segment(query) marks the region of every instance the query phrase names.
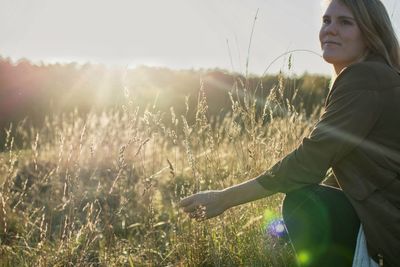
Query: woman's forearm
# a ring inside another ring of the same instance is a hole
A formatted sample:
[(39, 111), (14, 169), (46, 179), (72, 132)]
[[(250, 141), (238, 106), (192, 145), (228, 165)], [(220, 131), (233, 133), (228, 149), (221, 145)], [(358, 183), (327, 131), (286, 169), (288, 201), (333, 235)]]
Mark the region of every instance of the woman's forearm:
[(267, 190), (256, 180), (258, 178), (254, 178), (256, 179), (249, 180), (237, 185), (222, 190), (223, 198), (225, 202), (226, 207), (228, 208), (256, 200), (275, 194)]
[(265, 197), (274, 194), (264, 188), (255, 178), (237, 185), (221, 190), (212, 190), (200, 192), (185, 198), (180, 201), (179, 205), (185, 212), (189, 213), (191, 218), (195, 218), (197, 220), (202, 220), (211, 218), (219, 215), (229, 208)]

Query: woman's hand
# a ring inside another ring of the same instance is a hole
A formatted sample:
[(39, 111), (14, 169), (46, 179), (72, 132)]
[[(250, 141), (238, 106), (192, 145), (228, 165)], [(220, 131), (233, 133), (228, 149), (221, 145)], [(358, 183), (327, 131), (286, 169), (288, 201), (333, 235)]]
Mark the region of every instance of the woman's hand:
[(224, 191), (215, 190), (209, 191), (200, 192), (196, 194), (192, 195), (181, 200), (179, 205), (187, 214), (188, 212), (190, 217), (200, 221), (214, 217), (222, 214), (225, 210), (229, 208), (227, 201), (224, 196)]
[(258, 177), (244, 182), (240, 184), (229, 187), (223, 190), (217, 190), (200, 192), (185, 198), (181, 200), (179, 205), (184, 211), (188, 213), (191, 218), (195, 218), (198, 222), (207, 219), (217, 216), (223, 213), (226, 209), (265, 197), (274, 194), (266, 189), (257, 181)]

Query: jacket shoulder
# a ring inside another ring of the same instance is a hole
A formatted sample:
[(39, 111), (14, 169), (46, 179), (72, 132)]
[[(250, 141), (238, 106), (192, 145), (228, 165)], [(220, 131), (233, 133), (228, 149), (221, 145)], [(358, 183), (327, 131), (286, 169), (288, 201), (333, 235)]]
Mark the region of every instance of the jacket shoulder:
[(373, 90), (382, 90), (387, 87), (400, 86), (400, 75), (393, 69), (388, 65), (382, 62), (374, 61), (365, 61), (351, 65), (342, 71), (335, 80), (334, 87), (345, 86), (349, 86), (354, 89)]

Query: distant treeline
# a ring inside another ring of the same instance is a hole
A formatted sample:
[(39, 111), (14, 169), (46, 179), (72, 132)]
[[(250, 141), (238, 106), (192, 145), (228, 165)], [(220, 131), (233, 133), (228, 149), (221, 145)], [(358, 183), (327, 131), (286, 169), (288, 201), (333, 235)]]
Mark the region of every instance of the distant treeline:
[(302, 109), (308, 114), (321, 105), (328, 91), (329, 78), (324, 76), (304, 74), (300, 76), (288, 77), (281, 75), (267, 75), (263, 77), (252, 76), (246, 78), (239, 74), (229, 73), (220, 69), (206, 70), (173, 70), (166, 68), (147, 67), (143, 66), (132, 69), (109, 68), (103, 65), (86, 64), (80, 65), (75, 63), (65, 64), (44, 64), (36, 65), (26, 60), (20, 60), (16, 62), (0, 57), (0, 151), (3, 147), (5, 136), (5, 129), (9, 128), (10, 123), (16, 124), (22, 120), (27, 119), (27, 127), (33, 126), (40, 127), (45, 117), (75, 110), (83, 116), (91, 111), (99, 112), (111, 108), (120, 108), (131, 100), (140, 107), (141, 112), (155, 105), (158, 111), (169, 113), (172, 106), (177, 116), (186, 114), (189, 120), (193, 119), (198, 96), (201, 86), (206, 94), (210, 116), (224, 114), (231, 109), (231, 101), (228, 93), (232, 92), (236, 97), (242, 98), (244, 90), (258, 99), (260, 107), (272, 88), (279, 88), (282, 97), (288, 99), (296, 109)]

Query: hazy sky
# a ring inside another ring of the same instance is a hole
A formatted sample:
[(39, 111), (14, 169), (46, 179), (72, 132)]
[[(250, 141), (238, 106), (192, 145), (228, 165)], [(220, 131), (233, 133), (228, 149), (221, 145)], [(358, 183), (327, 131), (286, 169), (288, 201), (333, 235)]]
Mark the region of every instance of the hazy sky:
[[(322, 7), (321, 0), (139, 0), (0, 0), (0, 56), (18, 59), (23, 57), (36, 61), (76, 61), (83, 62), (87, 61), (130, 66), (141, 64), (179, 68), (209, 68), (218, 67), (241, 72), (245, 71), (246, 59), (249, 58), (249, 72), (261, 74), (275, 58), (289, 50), (306, 49), (320, 53), (318, 37)], [(300, 73), (307, 71), (314, 73), (330, 73), (330, 67), (319, 56), (306, 52), (295, 52), (293, 56), (293, 71)], [(395, 0), (383, 0), (391, 15), (397, 32), (400, 26), (400, 9)], [(268, 72), (275, 72), (281, 69), (288, 70), (283, 58), (272, 65)], [(257, 9), (259, 9), (249, 55), (248, 50), (252, 26)]]

